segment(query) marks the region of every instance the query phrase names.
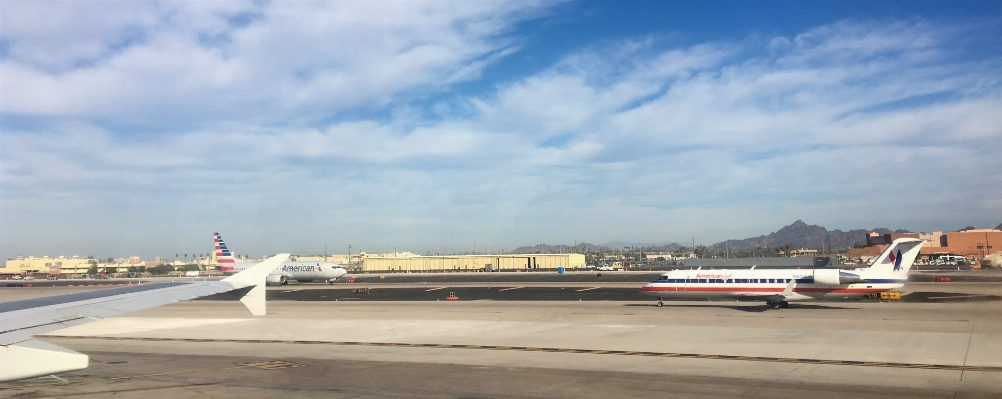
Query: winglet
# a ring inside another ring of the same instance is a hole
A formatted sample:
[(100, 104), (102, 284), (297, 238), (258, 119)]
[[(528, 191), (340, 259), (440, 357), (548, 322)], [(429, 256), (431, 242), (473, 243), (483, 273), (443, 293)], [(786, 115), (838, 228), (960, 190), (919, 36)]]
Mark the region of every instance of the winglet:
[(289, 253), (277, 255), (232, 276), (226, 278), (221, 281), (231, 283), (237, 289), (248, 287), (254, 287), (244, 293), (240, 300), (251, 312), (255, 316), (262, 316), (266, 314), (265, 291), (266, 282), (265, 278), (290, 257)]
[(790, 283), (786, 286), (782, 294), (784, 298), (789, 297), (792, 295), (794, 286), (796, 282), (796, 279), (791, 279)]

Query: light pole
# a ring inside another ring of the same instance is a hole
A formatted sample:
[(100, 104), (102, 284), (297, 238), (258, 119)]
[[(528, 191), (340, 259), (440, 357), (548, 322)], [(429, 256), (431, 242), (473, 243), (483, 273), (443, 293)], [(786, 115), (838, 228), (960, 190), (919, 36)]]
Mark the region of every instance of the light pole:
[(351, 264), (351, 257), (350, 259), (351, 251), (351, 247), (352, 247), (349, 243), (348, 248), (348, 252), (347, 263)]

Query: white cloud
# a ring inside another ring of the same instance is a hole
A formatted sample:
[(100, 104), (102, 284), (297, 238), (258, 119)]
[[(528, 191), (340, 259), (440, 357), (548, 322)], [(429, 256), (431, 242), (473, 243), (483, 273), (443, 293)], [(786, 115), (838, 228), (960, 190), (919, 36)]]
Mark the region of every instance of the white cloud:
[[(407, 3), (387, 14), (369, 12), (369, 3), (324, 3), (317, 6), (295, 2), (290, 8), (253, 8), (262, 15), (248, 24), (229, 28), (219, 11), (197, 14), (216, 22), (189, 23), (230, 38), (210, 46), (200, 45), (171, 25), (92, 67), (54, 73), (14, 56), (3, 61), (4, 93), (18, 91), (3, 112), (28, 115), (51, 114), (46, 132), (5, 128), (0, 162), (5, 246), (20, 246), (46, 234), (68, 237), (54, 227), (36, 227), (26, 236), (22, 229), (67, 220), (108, 230), (111, 251), (117, 238), (151, 236), (135, 225), (164, 226), (165, 231), (197, 238), (211, 230), (242, 232), (232, 238), (261, 253), (280, 250), (305, 251), (301, 237), (320, 237), (382, 248), (385, 244), (420, 250), (461, 243), (490, 242), (498, 249), (538, 241), (681, 240), (698, 233), (705, 244), (735, 232), (759, 231), (800, 219), (836, 227), (950, 228), (953, 221), (997, 217), (1002, 161), (990, 144), (1002, 140), (1002, 97), (992, 60), (955, 59), (948, 48), (955, 39), (947, 29), (920, 22), (875, 23), (839, 22), (793, 36), (668, 48), (650, 38), (579, 49), (545, 70), (511, 82), (494, 82), (495, 91), (421, 105), (413, 90), (445, 90), (457, 80), (472, 79), (485, 62), (512, 47), (511, 23), (527, 16), (522, 9), (483, 3)], [(169, 127), (179, 115), (198, 115), (200, 123), (163, 132), (127, 135), (100, 122), (110, 114), (130, 118), (132, 113)], [(316, 119), (354, 107), (369, 107), (392, 115), (384, 118)], [(7, 79), (8, 71), (37, 78), (38, 93)]]

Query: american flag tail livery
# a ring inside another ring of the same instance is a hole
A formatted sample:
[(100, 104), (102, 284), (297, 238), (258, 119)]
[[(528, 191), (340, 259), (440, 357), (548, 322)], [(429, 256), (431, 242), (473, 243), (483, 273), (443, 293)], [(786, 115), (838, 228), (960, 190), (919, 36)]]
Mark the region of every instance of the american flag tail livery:
[(921, 246), (926, 241), (913, 238), (902, 238), (896, 240), (882, 253), (877, 257), (867, 272), (871, 275), (886, 275), (903, 273), (907, 273), (911, 267), (919, 253)]
[(214, 252), (216, 260), (217, 269), (221, 271), (234, 271), (236, 260), (232, 255), (219, 233), (213, 233), (215, 247)]

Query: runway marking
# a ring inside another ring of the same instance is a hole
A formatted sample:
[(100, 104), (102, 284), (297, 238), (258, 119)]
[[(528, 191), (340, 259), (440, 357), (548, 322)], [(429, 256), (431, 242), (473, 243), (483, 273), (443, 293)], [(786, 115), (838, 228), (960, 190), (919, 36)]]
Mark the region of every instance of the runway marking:
[[(37, 335), (44, 338), (126, 341), (169, 342), (206, 342), (229, 343), (266, 344), (278, 343), (285, 344), (311, 344), (349, 346), (400, 347), (491, 350), (504, 351), (570, 353), (633, 356), (649, 356), (715, 360), (810, 364), (867, 367), (877, 367), (961, 371), (1002, 372), (1002, 366), (970, 366), (935, 364), (880, 362), (825, 359), (785, 358), (758, 356), (745, 356), (666, 352), (645, 352), (617, 350), (559, 348), (483, 345), (382, 342), (344, 341), (282, 340), (222, 339), (164, 338), (71, 336), (55, 335)], [(155, 375), (178, 374), (185, 372), (154, 374)], [(135, 378), (139, 376), (115, 378)], [(9, 387), (0, 387), (1, 390)]]
[(587, 288), (576, 290), (574, 291), (579, 292), (594, 290), (602, 287), (589, 287), (591, 288)]
[(283, 293), (287, 293), (299, 291), (304, 290), (301, 288), (297, 289), (295, 289), (284, 291), (281, 292)]
[(513, 290), (518, 289), (525, 288), (524, 286), (520, 286), (518, 287), (514, 287), (502, 289), (499, 290), (499, 292), (504, 291)]
[(437, 288), (433, 288), (425, 290), (427, 292), (439, 290), (447, 288), (448, 287), (435, 287)]
[(307, 365), (278, 360), (273, 360), (271, 361), (264, 361), (249, 363), (238, 363), (244, 366), (268, 370), (282, 369), (286, 368), (303, 367)]

